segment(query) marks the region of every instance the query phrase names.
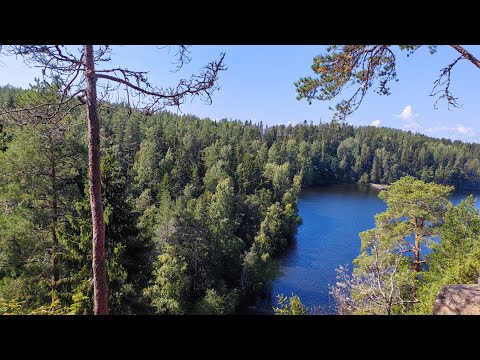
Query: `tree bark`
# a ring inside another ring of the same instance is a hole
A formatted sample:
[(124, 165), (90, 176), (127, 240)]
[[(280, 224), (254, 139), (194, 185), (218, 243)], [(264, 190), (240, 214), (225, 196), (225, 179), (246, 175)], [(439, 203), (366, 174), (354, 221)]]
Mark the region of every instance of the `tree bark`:
[(51, 179), (51, 192), (52, 196), (51, 200), (52, 218), (51, 226), (52, 246), (51, 257), (52, 255), (52, 295), (52, 304), (56, 298), (56, 284), (59, 279), (59, 274), (57, 254), (58, 248), (58, 240), (56, 230), (58, 219), (58, 203), (57, 186), (56, 165), (53, 140), (51, 136), (48, 136), (50, 147), (50, 161), (51, 171), (50, 175)]
[(58, 221), (54, 217), (53, 222), (51, 229), (52, 237), (52, 287), (54, 291), (55, 289), (55, 285), (58, 280), (59, 280), (59, 276), (58, 261), (56, 257), (58, 246), (58, 240), (56, 234), (56, 222)]
[(103, 215), (103, 209), (101, 187), (100, 164), (100, 129), (98, 115), (96, 87), (96, 77), (94, 65), (93, 45), (84, 45), (84, 61), (86, 84), (86, 101), (87, 117), (88, 139), (88, 157), (89, 189), (93, 231), (93, 258), (92, 263), (93, 273), (94, 293), (93, 302), (95, 315), (108, 315), (108, 291), (105, 252), (105, 227)]
[(471, 53), (461, 46), (459, 45), (449, 45), (452, 47), (458, 52), (466, 59), (479, 68), (480, 68), (480, 60), (478, 59)]
[[(53, 214), (51, 227), (52, 243), (52, 303), (56, 298), (56, 284), (59, 279), (59, 274), (57, 254), (58, 248), (58, 241), (56, 231), (56, 227), (58, 219), (58, 206), (56, 190), (54, 187), (54, 190), (52, 202), (52, 206)], [(55, 184), (55, 169), (52, 173), (54, 176), (52, 180)]]
[(414, 254), (414, 259), (413, 266), (414, 272), (418, 273), (420, 270), (420, 262), (421, 264), (420, 257), (420, 248), (421, 234), (420, 236), (421, 227), (423, 226), (423, 222), (422, 221), (420, 225), (418, 224), (418, 220), (415, 216), (414, 222), (415, 220), (414, 238), (415, 244), (413, 252)]
[(418, 273), (420, 270), (420, 243), (419, 239), (416, 234), (415, 236), (415, 240), (414, 255), (414, 261), (413, 265), (414, 272)]

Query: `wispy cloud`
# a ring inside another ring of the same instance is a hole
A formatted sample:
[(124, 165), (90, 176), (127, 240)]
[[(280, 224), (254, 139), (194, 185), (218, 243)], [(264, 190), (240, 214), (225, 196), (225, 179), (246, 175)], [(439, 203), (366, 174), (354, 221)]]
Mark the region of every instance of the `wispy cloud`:
[(420, 116), (419, 115), (418, 113), (414, 113), (413, 110), (412, 105), (406, 105), (400, 114), (396, 114), (395, 116), (400, 119), (405, 123), (404, 128), (407, 129), (414, 129), (412, 130), (421, 129), (422, 127), (415, 119)]
[(454, 127), (449, 127), (444, 125), (432, 127), (425, 129), (425, 132), (434, 134), (437, 133), (447, 132), (451, 133), (455, 133), (464, 137), (472, 137), (476, 135), (475, 131), (472, 127), (468, 127), (462, 124), (456, 124), (456, 126)]
[(426, 127), (425, 132), (432, 133), (436, 133), (446, 131), (451, 131), (455, 130), (455, 128), (449, 127), (442, 125), (443, 126), (438, 126), (427, 128)]
[(378, 127), (380, 126), (381, 121), (379, 120), (374, 120), (373, 122), (372, 120), (371, 126)]
[(476, 135), (475, 130), (471, 127), (467, 127), (461, 124), (458, 124), (456, 128), (456, 131), (460, 134), (465, 135), (471, 137)]
[(408, 121), (404, 126), (405, 129), (413, 129), (411, 130), (421, 129), (422, 127), (419, 123), (414, 120), (410, 120), (412, 121)]

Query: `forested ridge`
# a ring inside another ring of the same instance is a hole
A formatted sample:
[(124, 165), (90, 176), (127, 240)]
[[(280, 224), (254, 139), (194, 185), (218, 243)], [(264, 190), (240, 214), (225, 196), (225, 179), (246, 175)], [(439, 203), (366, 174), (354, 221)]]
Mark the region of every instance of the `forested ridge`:
[[(362, 127), (336, 123), (265, 126), (248, 122), (203, 119), (190, 115), (176, 115), (165, 111), (154, 115), (131, 112), (126, 106), (103, 103), (100, 107), (102, 160), (102, 180), (104, 199), (110, 311), (117, 314), (222, 314), (240, 311), (243, 305), (253, 303), (256, 295), (267, 289), (277, 272), (276, 258), (292, 241), (300, 220), (297, 209), (299, 191), (303, 188), (329, 182), (352, 183), (356, 182), (391, 183), (408, 174), (425, 181), (464, 187), (478, 187), (480, 183), (480, 145), (429, 137), (388, 128)], [(11, 311), (17, 301), (24, 312), (54, 303), (58, 311), (79, 314), (92, 314), (91, 223), (87, 184), (85, 111), (77, 107), (63, 121), (15, 125), (2, 118), (0, 125), (0, 296), (4, 311)], [(25, 91), (6, 86), (0, 90), (0, 107), (18, 106), (34, 97), (38, 89)]]

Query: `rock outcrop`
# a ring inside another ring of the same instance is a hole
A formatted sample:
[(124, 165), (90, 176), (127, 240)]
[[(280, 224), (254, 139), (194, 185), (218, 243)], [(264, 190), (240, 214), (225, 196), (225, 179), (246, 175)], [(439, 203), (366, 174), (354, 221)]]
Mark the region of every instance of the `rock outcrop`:
[(462, 284), (458, 284), (454, 285), (448, 285), (441, 288), (438, 293), (435, 300), (433, 314), (436, 315), (480, 315), (480, 284), (470, 284), (466, 285)]
[(391, 186), (386, 184), (381, 184), (369, 183), (369, 186), (376, 189), (381, 190), (385, 190), (389, 188), (387, 187)]

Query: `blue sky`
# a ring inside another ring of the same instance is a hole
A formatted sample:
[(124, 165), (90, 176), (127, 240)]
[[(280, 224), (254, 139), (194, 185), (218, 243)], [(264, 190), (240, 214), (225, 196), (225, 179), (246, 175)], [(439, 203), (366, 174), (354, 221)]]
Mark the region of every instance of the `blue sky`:
[[(326, 46), (301, 46), (297, 45), (287, 46), (223, 46), (194, 46), (190, 48), (192, 61), (176, 74), (171, 72), (175, 67), (173, 63), (176, 49), (160, 49), (154, 46), (114, 46), (113, 65), (125, 66), (135, 70), (148, 70), (151, 83), (164, 86), (173, 85), (180, 78), (196, 72), (203, 65), (217, 58), (222, 51), (226, 53), (225, 60), (228, 70), (221, 73), (220, 83), (221, 89), (213, 95), (213, 105), (205, 105), (199, 100), (189, 101), (182, 106), (182, 112), (218, 120), (223, 118), (244, 120), (261, 121), (265, 124), (296, 124), (305, 120), (317, 123), (330, 121), (332, 114), (328, 107), (336, 102), (315, 102), (310, 106), (305, 100), (297, 101), (294, 84), (300, 77), (313, 74), (310, 67), (315, 55), (325, 51)], [(434, 99), (429, 95), (441, 69), (451, 62), (457, 55), (456, 51), (446, 46), (441, 46), (435, 55), (431, 55), (423, 48), (408, 58), (402, 53), (398, 54), (397, 73), (400, 81), (392, 85), (392, 96), (380, 96), (372, 92), (366, 96), (359, 110), (347, 120), (350, 124), (385, 126), (418, 132), (437, 137), (443, 137), (471, 142), (480, 142), (480, 127), (478, 122), (480, 111), (480, 70), (467, 61), (460, 61), (453, 71), (452, 89), (462, 107), (448, 111), (446, 102), (440, 102), (437, 109), (433, 109)], [(27, 68), (20, 61), (10, 58), (3, 58), (0, 67), (0, 83), (26, 87), (40, 74), (40, 70)], [(480, 56), (480, 46), (464, 46), (476, 55)]]

